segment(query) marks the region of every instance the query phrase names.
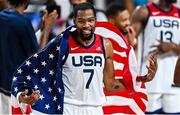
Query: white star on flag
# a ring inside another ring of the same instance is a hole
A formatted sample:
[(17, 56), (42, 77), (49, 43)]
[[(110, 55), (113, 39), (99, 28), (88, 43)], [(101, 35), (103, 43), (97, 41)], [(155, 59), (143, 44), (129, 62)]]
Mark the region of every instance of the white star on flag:
[(49, 58), (52, 59), (54, 58), (54, 55), (53, 54), (49, 54)]
[(53, 89), (49, 87), (48, 90), (48, 92), (51, 92), (52, 90)]
[(59, 93), (62, 91), (60, 90), (62, 89), (58, 88)]
[(34, 73), (38, 74), (39, 70), (36, 68), (35, 70), (34, 68)]
[(13, 81), (16, 81), (17, 79), (17, 77), (13, 77)]
[(46, 66), (48, 64), (44, 61), (40, 63), (42, 64), (40, 65)]
[(60, 110), (61, 108), (61, 106), (59, 104), (57, 109)]
[(36, 86), (35, 84), (34, 89), (36, 89), (37, 91), (38, 87), (37, 84)]
[(57, 97), (55, 95), (53, 98), (53, 101), (56, 101), (57, 99)]
[(37, 58), (38, 56), (37, 52), (36, 54), (33, 55), (33, 57)]
[(42, 100), (44, 98), (43, 94), (42, 96), (41, 94), (39, 98)]
[(45, 104), (45, 108), (48, 109), (50, 108), (49, 104)]
[(27, 63), (25, 65), (29, 66), (31, 63), (29, 60), (25, 62)]
[(42, 79), (41, 77), (41, 82), (45, 83), (47, 81), (44, 76)]
[(17, 70), (20, 75), (23, 71), (22, 70), (22, 69), (19, 69)]
[(50, 69), (49, 74), (53, 76), (54, 72), (55, 71), (51, 70)]
[(14, 91), (17, 92), (18, 90), (17, 86), (16, 88), (15, 86)]
[(27, 77), (26, 75), (27, 80), (31, 80), (31, 78), (29, 74)]
[(56, 51), (59, 51), (60, 49), (60, 47), (58, 45), (56, 48)]

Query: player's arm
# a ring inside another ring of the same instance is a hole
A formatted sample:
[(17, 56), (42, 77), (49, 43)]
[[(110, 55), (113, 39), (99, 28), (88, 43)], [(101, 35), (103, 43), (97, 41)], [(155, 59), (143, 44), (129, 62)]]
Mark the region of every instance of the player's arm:
[(136, 38), (144, 28), (148, 19), (148, 16), (149, 12), (147, 7), (142, 7), (137, 9), (133, 12), (131, 22), (132, 23), (132, 27), (134, 28), (136, 34)]
[(105, 52), (106, 58), (105, 64), (103, 72), (103, 78), (106, 90), (109, 92), (120, 90), (124, 90), (125, 88), (123, 84), (120, 80), (115, 80), (114, 66), (113, 63), (113, 48), (111, 43), (110, 40), (106, 39), (104, 39)]
[(156, 49), (150, 52), (150, 53), (158, 55), (156, 54), (163, 54), (167, 53), (171, 51), (175, 52), (177, 55), (180, 54), (180, 45), (175, 43), (163, 42), (159, 40), (157, 40), (158, 45), (152, 45), (151, 47)]
[(43, 31), (41, 38), (40, 39), (40, 45), (39, 43), (40, 48), (44, 48), (46, 45), (47, 44), (49, 35), (53, 26), (55, 25), (58, 15), (56, 10), (55, 10), (48, 15), (47, 11), (45, 11), (45, 13), (42, 19), (43, 23), (42, 21), (43, 25), (42, 29)]

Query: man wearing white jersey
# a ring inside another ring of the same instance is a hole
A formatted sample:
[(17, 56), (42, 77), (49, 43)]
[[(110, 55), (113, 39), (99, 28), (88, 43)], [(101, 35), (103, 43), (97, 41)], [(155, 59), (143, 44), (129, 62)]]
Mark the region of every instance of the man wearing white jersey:
[[(153, 69), (149, 69), (147, 74), (142, 76), (138, 76), (137, 65), (136, 60), (137, 60), (135, 56), (131, 56), (134, 55), (134, 49), (131, 47), (127, 48), (132, 52), (128, 54), (127, 58), (129, 58), (128, 61), (122, 61), (123, 59), (125, 57), (121, 57), (122, 59), (118, 59), (125, 65), (122, 71), (122, 75), (119, 76), (123, 76), (124, 83), (128, 86), (130, 86), (126, 84), (129, 83), (136, 84), (131, 86), (132, 89), (133, 87), (135, 91), (129, 91), (127, 87), (126, 91), (116, 92), (116, 94), (105, 93), (106, 96), (107, 94), (107, 102), (104, 107), (103, 109), (105, 114), (113, 114), (118, 113), (131, 114), (142, 114), (145, 112), (147, 103), (147, 98), (146, 89), (147, 88), (143, 87), (145, 82), (147, 82), (151, 81), (154, 77), (155, 73), (157, 69), (157, 63), (155, 64)], [(135, 33), (134, 29), (132, 28), (130, 24), (130, 14), (123, 3), (114, 2), (110, 4), (109, 4), (106, 10), (106, 15), (108, 19), (108, 23), (109, 22), (116, 26), (121, 33), (122, 33), (121, 37), (124, 41), (128, 40), (127, 45), (126, 43), (127, 46), (134, 45)], [(129, 76), (127, 75), (123, 75), (124, 72), (130, 71), (131, 74)], [(119, 49), (117, 46), (113, 46), (114, 50)], [(156, 60), (155, 56), (151, 56), (152, 59)], [(148, 73), (152, 73), (149, 71), (154, 71), (153, 75)], [(130, 78), (127, 82), (125, 79), (129, 77)], [(142, 81), (137, 80), (142, 77)], [(118, 73), (115, 72), (116, 78)], [(122, 43), (120, 43), (120, 46), (122, 46)], [(126, 103), (129, 101), (131, 103)], [(125, 103), (120, 103), (120, 102), (124, 102)], [(150, 63), (151, 65), (151, 61), (149, 61)], [(115, 65), (115, 69), (117, 69), (116, 67)]]
[[(21, 67), (18, 70), (15, 75), (12, 91), (14, 96), (18, 97), (20, 103), (24, 103), (31, 104), (34, 110), (39, 111), (43, 113), (54, 114), (60, 113), (60, 109), (61, 111), (64, 105), (63, 114), (67, 114), (88, 115), (88, 114), (95, 115), (103, 114), (102, 106), (106, 101), (106, 99), (103, 90), (104, 85), (107, 92), (123, 90), (126, 89), (119, 79), (114, 79), (113, 48), (111, 43), (109, 39), (104, 38), (98, 34), (94, 34), (96, 21), (96, 15), (95, 10), (92, 4), (88, 3), (83, 3), (76, 6), (74, 10), (74, 18), (73, 18), (75, 25), (74, 31), (66, 31), (60, 35), (42, 51), (38, 53), (25, 62), (37, 63), (40, 59), (39, 63), (40, 67), (35, 65), (27, 67), (26, 63)], [(150, 59), (150, 73), (148, 74), (153, 74), (154, 72), (151, 68), (154, 68), (155, 61), (153, 57)], [(27, 91), (21, 92), (26, 84), (31, 84), (32, 86), (27, 90), (32, 90), (30, 94), (27, 94)], [(51, 49), (49, 50), (50, 46), (57, 48), (55, 45), (59, 46), (58, 50), (60, 51), (58, 56), (56, 49)], [(44, 55), (42, 54), (47, 50), (51, 51), (49, 55)], [(64, 101), (63, 106), (59, 103), (62, 98)], [(49, 69), (50, 67), (50, 73), (45, 74)], [(31, 70), (33, 75), (29, 75)], [(59, 63), (57, 68), (53, 67), (58, 65), (56, 64)], [(64, 97), (61, 97), (63, 93), (64, 90)], [(41, 59), (39, 55), (43, 55), (42, 58)], [(38, 60), (33, 61), (36, 57)], [(63, 83), (60, 83), (62, 78)], [(28, 68), (32, 66), (32, 69)], [(37, 108), (38, 105), (41, 108)], [(50, 61), (51, 63), (46, 63)], [(55, 63), (50, 66), (52, 63)], [(60, 42), (56, 42), (59, 40)], [(47, 57), (46, 59), (43, 57)], [(39, 91), (35, 90), (39, 89)]]
[(155, 77), (152, 81), (152, 82), (147, 83), (147, 88), (149, 96), (149, 101), (147, 109), (148, 114), (149, 113), (180, 113), (180, 101), (178, 101), (180, 96), (180, 94), (175, 93), (180, 91), (176, 91), (174, 90), (178, 90), (173, 87), (172, 88), (173, 80), (173, 76), (174, 70), (178, 55), (180, 52), (179, 44), (180, 42), (179, 34), (180, 28), (180, 14), (179, 9), (175, 6), (172, 4), (177, 2), (175, 1), (177, 0), (158, 0), (160, 1), (156, 4), (153, 3), (141, 8), (137, 9), (134, 13), (132, 17), (132, 23), (138, 37), (141, 31), (141, 34), (142, 38), (139, 38), (138, 49), (138, 59), (140, 64), (139, 65), (140, 74), (142, 75), (146, 73), (145, 65), (147, 64), (147, 57), (149, 53), (153, 53), (157, 55), (158, 63), (158, 68)]
[[(75, 25), (76, 29), (70, 32), (67, 38), (67, 45), (68, 49), (66, 51), (65, 59), (63, 55), (62, 74), (62, 78), (65, 92), (64, 95), (64, 107), (63, 114), (75, 114), (79, 115), (81, 114), (85, 115), (89, 114), (94, 115), (99, 114), (103, 114), (102, 108), (102, 104), (106, 101), (105, 96), (103, 91), (103, 87), (105, 86), (107, 91), (112, 91), (121, 90), (125, 89), (124, 85), (118, 80), (114, 80), (114, 69), (112, 55), (113, 57), (113, 48), (109, 40), (101, 37), (100, 35), (94, 34), (96, 21), (96, 15), (95, 10), (92, 4), (88, 3), (83, 3), (76, 6), (74, 10), (74, 18), (73, 18)], [(32, 104), (36, 102), (36, 101), (40, 103), (41, 101), (37, 101), (40, 97), (40, 92), (42, 98), (42, 92), (34, 91), (31, 95), (27, 95), (27, 90), (19, 95), (19, 102), (22, 103)], [(52, 105), (48, 104), (45, 109), (50, 109)], [(51, 55), (51, 58), (56, 58), (53, 56)], [(50, 113), (56, 113), (55, 111)], [(61, 71), (60, 69), (56, 72)], [(59, 75), (59, 79), (61, 79)], [(56, 84), (56, 82), (53, 83)], [(104, 85), (103, 84), (104, 81)]]

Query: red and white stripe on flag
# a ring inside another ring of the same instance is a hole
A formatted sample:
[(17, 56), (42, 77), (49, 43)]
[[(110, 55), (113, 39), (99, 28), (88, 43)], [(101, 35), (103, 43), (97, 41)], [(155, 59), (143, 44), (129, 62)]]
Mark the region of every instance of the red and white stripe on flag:
[(20, 114), (18, 115), (25, 114), (30, 114), (32, 112), (31, 105), (27, 104), (19, 104), (18, 100), (17, 99), (14, 95), (11, 95), (11, 106), (12, 114), (15, 115)]
[(137, 68), (137, 64), (135, 54), (133, 48), (131, 47), (126, 39), (115, 26), (107, 22), (97, 22), (96, 26), (96, 30), (95, 33), (110, 39), (113, 45), (114, 51), (114, 55), (113, 60), (114, 58), (115, 74), (115, 78), (118, 79), (123, 79), (123, 81), (126, 87), (126, 90), (117, 92), (109, 93), (104, 90), (107, 99), (107, 103), (104, 105), (103, 110), (105, 114), (115, 114), (119, 113), (130, 114), (144, 114), (145, 110), (146, 110), (147, 100), (147, 95), (145, 86), (143, 82), (135, 80), (138, 76)]

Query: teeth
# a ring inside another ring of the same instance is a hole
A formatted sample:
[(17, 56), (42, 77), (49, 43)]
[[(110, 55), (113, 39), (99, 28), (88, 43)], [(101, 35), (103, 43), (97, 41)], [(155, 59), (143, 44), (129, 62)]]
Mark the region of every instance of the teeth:
[(83, 33), (85, 33), (89, 34), (91, 32), (88, 30), (83, 30)]

